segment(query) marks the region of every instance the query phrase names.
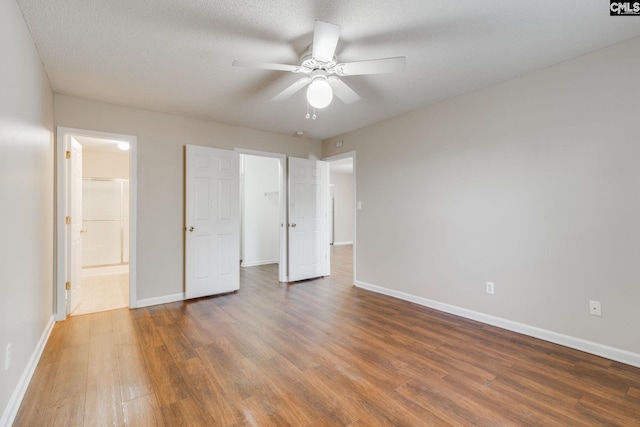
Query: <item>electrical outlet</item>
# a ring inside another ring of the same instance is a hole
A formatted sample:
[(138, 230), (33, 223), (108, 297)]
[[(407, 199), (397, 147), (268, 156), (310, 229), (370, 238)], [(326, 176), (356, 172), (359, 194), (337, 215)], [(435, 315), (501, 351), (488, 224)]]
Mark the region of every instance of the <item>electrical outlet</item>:
[(492, 282), (486, 282), (486, 292), (490, 294), (494, 294), (494, 283)]
[(601, 316), (601, 303), (598, 301), (594, 301), (590, 300), (589, 303), (589, 314), (592, 315), (597, 316)]
[(11, 364), (11, 343), (9, 343), (6, 348), (5, 355), (5, 360), (4, 369), (5, 371), (9, 370), (9, 368)]

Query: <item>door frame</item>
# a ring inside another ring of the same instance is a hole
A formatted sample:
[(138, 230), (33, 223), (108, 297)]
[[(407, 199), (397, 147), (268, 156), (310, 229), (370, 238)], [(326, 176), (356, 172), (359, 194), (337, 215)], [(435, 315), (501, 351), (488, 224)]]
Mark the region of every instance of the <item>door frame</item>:
[(241, 155), (249, 155), (273, 158), (278, 159), (280, 166), (280, 187), (279, 189), (281, 197), (280, 204), (280, 231), (279, 235), (280, 243), (279, 259), (278, 280), (283, 283), (288, 282), (288, 227), (285, 225), (288, 223), (287, 212), (288, 195), (287, 186), (288, 173), (286, 160), (287, 156), (284, 154), (246, 149), (238, 148), (234, 150)]
[(66, 155), (65, 156), (67, 138), (73, 136), (84, 136), (128, 142), (130, 147), (129, 154), (129, 183), (130, 187), (129, 202), (129, 308), (137, 308), (136, 265), (137, 186), (137, 136), (57, 126), (57, 130), (55, 160), (56, 164), (55, 173), (55, 196), (56, 202), (54, 219), (55, 223), (55, 233), (54, 240), (55, 244), (54, 259), (55, 270), (54, 293), (54, 317), (56, 321), (66, 320), (66, 291), (65, 287), (66, 277), (66, 227), (65, 220), (68, 203), (66, 188), (68, 188), (69, 179), (65, 165)]
[(357, 241), (356, 237), (357, 231), (357, 189), (356, 182), (357, 184), (356, 163), (356, 151), (350, 151), (343, 153), (323, 158), (323, 161), (330, 162), (347, 158), (352, 158), (353, 166), (353, 258), (352, 262), (353, 268), (353, 283), (356, 284), (356, 261)]

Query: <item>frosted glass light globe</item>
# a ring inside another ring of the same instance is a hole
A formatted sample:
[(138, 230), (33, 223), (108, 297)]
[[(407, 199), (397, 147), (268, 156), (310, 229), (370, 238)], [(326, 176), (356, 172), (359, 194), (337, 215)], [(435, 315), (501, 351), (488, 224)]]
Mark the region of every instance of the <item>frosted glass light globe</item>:
[(307, 92), (307, 99), (310, 105), (318, 109), (322, 109), (326, 107), (331, 103), (333, 96), (333, 92), (331, 87), (327, 80), (323, 78), (315, 78), (308, 87)]

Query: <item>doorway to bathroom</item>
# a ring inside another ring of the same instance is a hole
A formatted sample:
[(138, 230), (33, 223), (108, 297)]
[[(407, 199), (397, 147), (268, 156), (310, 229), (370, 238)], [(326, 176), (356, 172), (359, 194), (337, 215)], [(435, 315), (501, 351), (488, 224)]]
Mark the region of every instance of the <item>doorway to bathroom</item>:
[(130, 306), (134, 294), (131, 283), (132, 216), (131, 212), (132, 174), (131, 148), (136, 138), (116, 138), (119, 136), (87, 131), (71, 130), (75, 132), (59, 132), (59, 143), (65, 147), (60, 176), (65, 177), (59, 188), (58, 212), (64, 212), (64, 216), (59, 215), (58, 252), (57, 319), (61, 320), (68, 315), (74, 316)]
[(127, 143), (116, 143), (95, 137), (75, 136), (76, 140), (82, 145), (82, 267), (81, 271), (82, 291), (80, 298), (70, 315), (79, 315), (125, 307), (129, 305), (129, 148)]

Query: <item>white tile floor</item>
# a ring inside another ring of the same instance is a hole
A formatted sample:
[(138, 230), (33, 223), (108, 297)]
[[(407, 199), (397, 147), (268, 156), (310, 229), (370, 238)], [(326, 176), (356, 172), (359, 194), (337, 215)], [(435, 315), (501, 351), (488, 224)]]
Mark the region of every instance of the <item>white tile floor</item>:
[(128, 273), (122, 273), (118, 274), (113, 274), (93, 276), (87, 276), (82, 278), (82, 294), (80, 302), (71, 315), (79, 315), (120, 308), (128, 306), (129, 298), (129, 277)]

